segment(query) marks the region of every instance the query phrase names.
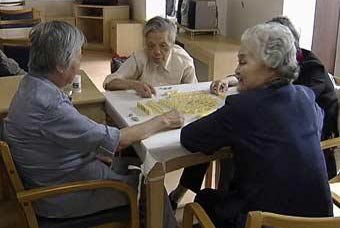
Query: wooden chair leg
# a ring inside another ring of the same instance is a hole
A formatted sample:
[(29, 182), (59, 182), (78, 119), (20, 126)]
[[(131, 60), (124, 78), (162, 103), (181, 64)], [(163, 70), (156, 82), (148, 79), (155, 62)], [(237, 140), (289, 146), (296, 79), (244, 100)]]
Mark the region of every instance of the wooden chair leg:
[(19, 203), (15, 200), (2, 200), (4, 201), (0, 201), (0, 215), (1, 213), (0, 226), (2, 228), (10, 228), (15, 227), (24, 228), (28, 228), (28, 226), (24, 215)]
[(215, 188), (218, 189), (220, 185), (220, 176), (221, 168), (221, 164), (220, 160), (216, 160), (215, 163)]
[(205, 177), (205, 188), (212, 188), (212, 184), (213, 172), (213, 162), (210, 162), (210, 164), (207, 170)]

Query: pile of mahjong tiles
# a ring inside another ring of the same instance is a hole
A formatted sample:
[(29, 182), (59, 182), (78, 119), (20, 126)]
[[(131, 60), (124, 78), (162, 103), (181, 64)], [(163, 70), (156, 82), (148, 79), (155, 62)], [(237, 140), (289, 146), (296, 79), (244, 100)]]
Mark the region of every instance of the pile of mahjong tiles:
[(204, 116), (212, 112), (217, 109), (221, 101), (221, 98), (211, 94), (207, 91), (197, 91), (185, 92), (171, 91), (166, 93), (165, 97), (160, 99), (150, 99), (146, 101), (141, 101), (137, 103), (137, 108), (138, 108), (148, 115), (155, 115), (163, 113), (168, 111), (172, 109), (176, 109), (183, 114), (187, 114), (194, 115), (198, 117)]

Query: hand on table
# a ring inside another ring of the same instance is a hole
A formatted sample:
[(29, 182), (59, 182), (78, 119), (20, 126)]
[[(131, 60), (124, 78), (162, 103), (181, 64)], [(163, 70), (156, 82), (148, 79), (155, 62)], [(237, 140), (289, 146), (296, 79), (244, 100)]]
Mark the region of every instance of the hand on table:
[(151, 98), (152, 96), (152, 94), (156, 94), (154, 87), (144, 82), (136, 82), (134, 89), (137, 93), (137, 95), (138, 95), (144, 98)]
[(215, 81), (213, 81), (210, 86), (210, 91), (212, 94), (219, 95), (226, 92), (228, 88), (228, 83), (227, 81), (217, 80)]
[(182, 114), (176, 110), (175, 109), (161, 115), (160, 117), (163, 118), (163, 122), (164, 122), (166, 126), (166, 130), (172, 129), (179, 128), (182, 126), (183, 126), (184, 120), (184, 118)]
[(237, 75), (233, 74), (234, 75), (229, 75), (225, 78), (222, 80), (217, 80), (212, 82), (210, 86), (210, 91), (211, 93), (216, 95), (220, 95), (226, 92), (230, 86), (234, 86), (238, 85), (238, 80)]

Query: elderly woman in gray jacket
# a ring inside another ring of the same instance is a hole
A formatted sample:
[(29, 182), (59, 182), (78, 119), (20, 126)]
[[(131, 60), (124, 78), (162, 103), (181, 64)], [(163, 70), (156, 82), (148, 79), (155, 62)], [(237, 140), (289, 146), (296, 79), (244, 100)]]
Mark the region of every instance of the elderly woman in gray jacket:
[[(67, 182), (102, 179), (122, 181), (137, 188), (139, 178), (137, 174), (131, 174), (123, 175), (116, 172), (97, 158), (97, 151), (104, 150), (114, 153), (118, 150), (160, 131), (176, 128), (182, 126), (182, 117), (178, 112), (172, 111), (156, 117), (144, 123), (131, 127), (120, 129), (97, 123), (78, 112), (69, 99), (63, 92), (62, 88), (71, 82), (80, 68), (81, 50), (85, 40), (84, 35), (76, 28), (66, 23), (53, 21), (37, 25), (30, 33), (30, 38), (32, 42), (29, 65), (29, 73), (22, 79), (17, 92), (10, 106), (8, 115), (4, 122), (4, 138), (10, 146), (13, 157), (23, 180), (25, 187), (30, 188), (55, 185)], [(36, 204), (37, 213), (42, 217), (65, 218), (83, 216), (107, 209), (127, 205), (128, 201), (126, 197), (119, 192), (103, 189), (62, 195), (42, 200)], [(171, 216), (167, 215), (169, 227), (173, 227)]]

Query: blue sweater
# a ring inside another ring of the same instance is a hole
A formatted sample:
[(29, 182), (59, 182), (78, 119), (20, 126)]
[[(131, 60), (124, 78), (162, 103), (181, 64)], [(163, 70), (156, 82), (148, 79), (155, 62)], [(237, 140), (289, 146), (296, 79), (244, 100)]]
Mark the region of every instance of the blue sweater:
[(240, 226), (244, 225), (247, 212), (255, 210), (260, 210), (290, 215), (305, 216), (332, 216), (332, 203), (323, 154), (320, 147), (320, 140), (323, 118), (323, 112), (315, 102), (315, 95), (311, 90), (303, 86), (286, 85), (278, 87), (268, 87), (244, 92), (238, 95), (227, 97), (224, 106), (210, 115), (188, 125), (181, 130), (181, 142), (185, 148), (193, 152), (201, 151), (210, 154), (223, 146), (231, 146), (234, 152), (235, 157), (236, 173), (232, 185), (232, 190), (224, 196), (224, 200), (216, 206), (216, 210), (222, 218), (232, 221), (241, 221)]

